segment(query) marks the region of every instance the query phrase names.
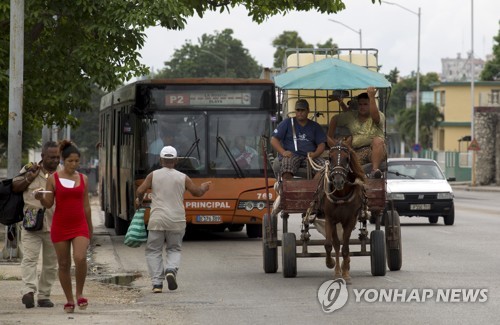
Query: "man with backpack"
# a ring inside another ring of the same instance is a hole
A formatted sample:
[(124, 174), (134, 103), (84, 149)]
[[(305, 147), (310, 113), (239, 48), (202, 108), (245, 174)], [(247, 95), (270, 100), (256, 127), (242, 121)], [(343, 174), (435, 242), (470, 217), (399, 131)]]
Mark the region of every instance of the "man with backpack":
[[(52, 286), (56, 279), (57, 271), (57, 259), (52, 241), (50, 237), (50, 228), (52, 220), (53, 208), (44, 210), (39, 200), (35, 199), (33, 195), (33, 191), (41, 188), (45, 189), (48, 176), (59, 169), (60, 158), (58, 146), (55, 142), (50, 141), (43, 144), (41, 156), (42, 160), (38, 163), (31, 163), (25, 166), (21, 170), (21, 175), (14, 177), (12, 184), (12, 190), (15, 192), (23, 192), (24, 204), (23, 211), (26, 219), (34, 214), (43, 213), (43, 223), (40, 230), (29, 231), (25, 229), (22, 230), (21, 240), (23, 247), (23, 256), (21, 264), (23, 287), (21, 291), (22, 295), (22, 302), (26, 308), (33, 308), (35, 305), (35, 293), (37, 293), (37, 303), (38, 307), (53, 307), (54, 305), (50, 299)], [(42, 249), (42, 267), (39, 279), (37, 276), (37, 265), (40, 253)]]

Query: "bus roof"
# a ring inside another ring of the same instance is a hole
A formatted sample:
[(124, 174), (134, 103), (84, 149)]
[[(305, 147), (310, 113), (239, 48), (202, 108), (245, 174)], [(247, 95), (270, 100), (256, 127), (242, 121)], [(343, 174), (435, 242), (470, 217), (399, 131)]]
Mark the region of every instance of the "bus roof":
[(270, 84), (274, 84), (272, 80), (267, 79), (249, 78), (171, 78), (167, 79), (154, 79), (142, 80), (135, 82), (138, 84)]
[(167, 79), (151, 79), (139, 80), (119, 88), (106, 94), (101, 98), (100, 109), (102, 110), (117, 102), (117, 98), (121, 102), (135, 98), (135, 93), (138, 85), (199, 85), (201, 84), (208, 85), (212, 84), (217, 85), (232, 85), (237, 84), (242, 85), (246, 84), (274, 85), (273, 81), (269, 79), (247, 78), (169, 78)]

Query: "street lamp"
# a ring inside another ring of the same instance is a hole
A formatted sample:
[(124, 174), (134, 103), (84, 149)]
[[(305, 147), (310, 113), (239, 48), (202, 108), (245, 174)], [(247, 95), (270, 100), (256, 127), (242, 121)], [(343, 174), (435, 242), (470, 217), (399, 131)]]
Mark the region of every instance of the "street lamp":
[(224, 58), (220, 57), (220, 56), (213, 53), (207, 50), (201, 49), (201, 52), (208, 54), (219, 60), (224, 63), (224, 76), (227, 77), (227, 55), (224, 56)]
[(330, 21), (340, 24), (354, 32), (359, 34), (359, 36), (360, 50), (362, 47), (362, 31), (360, 28), (359, 31), (356, 30), (343, 23), (342, 22), (331, 19), (327, 19)]
[(417, 91), (416, 98), (416, 116), (415, 137), (415, 145), (419, 145), (419, 117), (420, 95), (420, 36), (421, 14), (421, 8), (419, 7), (417, 12), (409, 9), (397, 3), (386, 1), (381, 1), (384, 3), (397, 6), (413, 14), (417, 15), (418, 19), (418, 36), (417, 59), (417, 78), (416, 93)]

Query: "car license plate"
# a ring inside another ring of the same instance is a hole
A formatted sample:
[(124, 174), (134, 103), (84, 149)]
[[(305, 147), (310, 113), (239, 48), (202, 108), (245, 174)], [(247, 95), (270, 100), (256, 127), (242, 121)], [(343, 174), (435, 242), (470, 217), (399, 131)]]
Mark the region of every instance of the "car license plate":
[(431, 208), (431, 204), (411, 204), (410, 206), (410, 210), (430, 210)]
[(220, 215), (197, 215), (196, 218), (196, 222), (201, 223), (220, 223), (222, 220)]

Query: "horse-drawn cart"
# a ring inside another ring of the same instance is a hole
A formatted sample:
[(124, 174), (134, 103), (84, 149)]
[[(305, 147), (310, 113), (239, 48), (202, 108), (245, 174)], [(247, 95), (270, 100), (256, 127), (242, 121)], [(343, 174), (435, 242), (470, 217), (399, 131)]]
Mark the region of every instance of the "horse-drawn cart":
[[(278, 179), (279, 197), (275, 202), (273, 209), (263, 217), (263, 265), (265, 273), (275, 273), (278, 269), (278, 247), (282, 246), (282, 271), (284, 277), (295, 277), (297, 273), (297, 257), (326, 257), (329, 269), (336, 265), (336, 275), (339, 276), (340, 265), (330, 259), (332, 243), (331, 235), (332, 227), (336, 227), (333, 244), (335, 248), (335, 240), (342, 242), (342, 223), (335, 224), (324, 217), (320, 217), (317, 203), (322, 195), (338, 208), (337, 213), (347, 212), (344, 202), (350, 202), (352, 197), (339, 198), (331, 194), (335, 191), (331, 175), (339, 174), (338, 168), (344, 168), (345, 183), (361, 195), (362, 204), (356, 204), (356, 214), (354, 223), (359, 223), (359, 233), (357, 238), (346, 237), (350, 245), (359, 245), (359, 250), (349, 252), (348, 256), (371, 256), (371, 273), (375, 276), (382, 276), (386, 274), (386, 263), (390, 271), (400, 270), (402, 263), (401, 233), (398, 214), (386, 201), (386, 178), (364, 178), (362, 182), (354, 176), (350, 180), (347, 175), (352, 166), (335, 166), (330, 156), (337, 155), (335, 161), (341, 161), (340, 155), (346, 155), (351, 151), (340, 141), (326, 156), (326, 168), (320, 169), (312, 163), (307, 166), (324, 175), (319, 179), (310, 178), (311, 171), (307, 172), (308, 177), (285, 180), (279, 179), (279, 173), (275, 172)], [(321, 56), (318, 49), (311, 55), (297, 52), (289, 56), (287, 66), (295, 69), (275, 77), (283, 115), (287, 115), (287, 107), (292, 105), (298, 98), (307, 98), (313, 108), (311, 112), (320, 124), (327, 125), (331, 117), (341, 111), (331, 99), (340, 90), (352, 98), (358, 93), (370, 86), (376, 87), (379, 91), (378, 96), (380, 111), (385, 110), (389, 95), (390, 85), (383, 76), (369, 69), (377, 69), (376, 54), (371, 54), (372, 49), (362, 50), (363, 68), (351, 62), (360, 57), (353, 54), (353, 50), (348, 50), (347, 58), (340, 56), (341, 50), (332, 55), (329, 49)], [(301, 216), (300, 234), (290, 231), (288, 221), (295, 213)], [(314, 228), (327, 239), (312, 239), (310, 232)], [(308, 248), (315, 245), (325, 246), (326, 252), (313, 251)], [(278, 218), (282, 220), (282, 237), (278, 238)], [(309, 64), (298, 63), (312, 58), (313, 62)], [(368, 230), (369, 220), (375, 229)], [(295, 66), (289, 62), (296, 62)], [(344, 259), (344, 263), (350, 264)]]

